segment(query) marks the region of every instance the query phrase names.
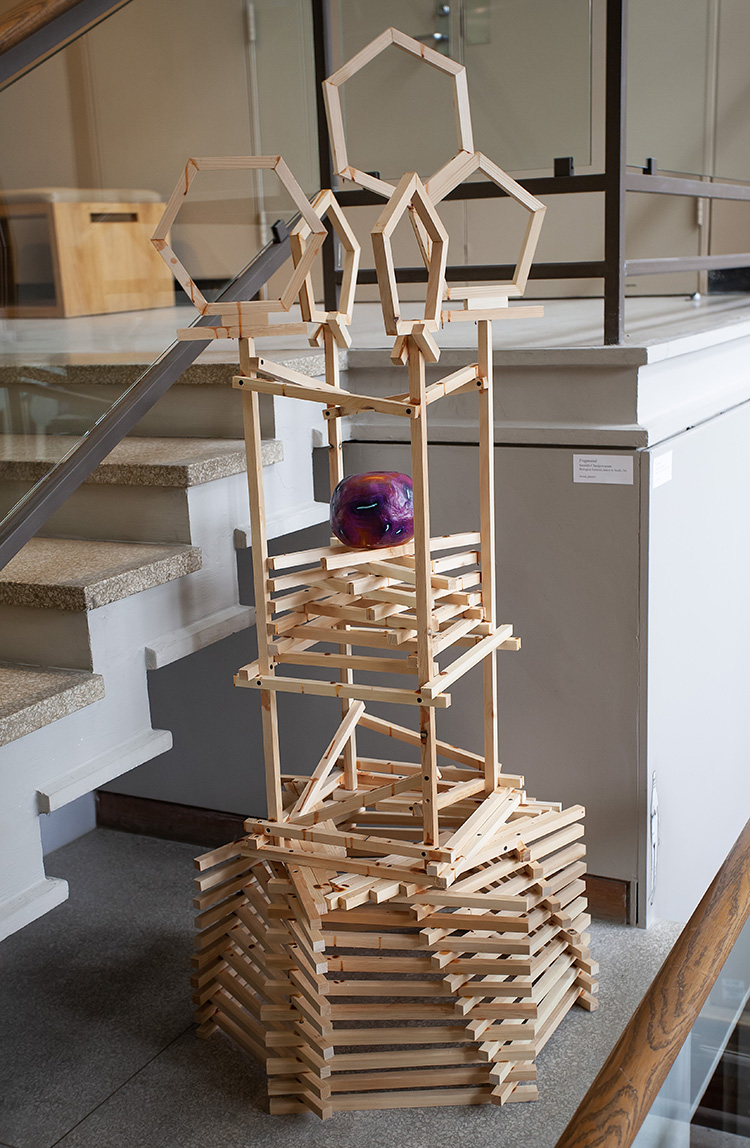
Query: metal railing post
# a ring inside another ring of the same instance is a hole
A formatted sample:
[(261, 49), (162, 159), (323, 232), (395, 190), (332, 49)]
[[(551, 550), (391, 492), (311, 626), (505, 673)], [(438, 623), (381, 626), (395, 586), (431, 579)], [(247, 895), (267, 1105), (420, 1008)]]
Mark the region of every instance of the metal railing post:
[(607, 0), (606, 50), (605, 165), (604, 305), (604, 345), (620, 344), (624, 338), (625, 267), (625, 217), (627, 42), (627, 0)]
[[(334, 173), (322, 84), (332, 70), (330, 24), (331, 16), (329, 0), (312, 0), (313, 35), (319, 170), (320, 189), (332, 188)], [(329, 225), (329, 233), (322, 250), (324, 293), (324, 304), (327, 311), (336, 311), (338, 307), (339, 286), (337, 278), (336, 239)]]

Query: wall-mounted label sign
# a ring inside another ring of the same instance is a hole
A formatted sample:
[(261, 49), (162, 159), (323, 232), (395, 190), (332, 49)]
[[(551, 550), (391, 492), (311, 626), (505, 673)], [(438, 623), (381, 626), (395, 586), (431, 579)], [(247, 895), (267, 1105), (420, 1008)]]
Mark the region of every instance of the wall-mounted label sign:
[(633, 455), (595, 454), (573, 454), (573, 483), (619, 484), (624, 485), (632, 485), (634, 480), (633, 475)]
[(673, 452), (669, 450), (660, 455), (652, 457), (652, 488), (656, 488), (672, 480), (672, 468)]

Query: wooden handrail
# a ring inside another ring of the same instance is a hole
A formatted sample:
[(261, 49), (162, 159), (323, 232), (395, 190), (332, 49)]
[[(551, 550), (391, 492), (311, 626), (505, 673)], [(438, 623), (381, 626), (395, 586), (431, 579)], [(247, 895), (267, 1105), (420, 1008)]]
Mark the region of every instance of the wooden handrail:
[(750, 824), (749, 820), (602, 1068), (557, 1143), (556, 1148), (627, 1148), (631, 1145), (710, 992), (721, 969), (750, 914)]
[(0, 89), (7, 86), (125, 5), (128, 0), (58, 0), (23, 0), (0, 18)]
[(9, 10), (0, 20), (0, 55), (14, 47), (64, 13), (74, 7), (80, 0), (25, 0)]

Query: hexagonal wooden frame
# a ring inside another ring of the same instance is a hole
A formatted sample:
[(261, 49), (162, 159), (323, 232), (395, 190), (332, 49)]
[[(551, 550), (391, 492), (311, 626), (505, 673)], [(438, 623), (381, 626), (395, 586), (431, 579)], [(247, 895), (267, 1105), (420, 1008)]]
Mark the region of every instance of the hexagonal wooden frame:
[[(458, 158), (474, 151), (466, 71), (464, 66), (390, 26), (324, 82), (323, 87), (334, 168), (337, 174), (386, 198), (390, 198), (395, 190), (394, 185), (351, 166), (348, 161), (345, 129), (339, 88), (349, 79), (389, 46), (393, 45), (451, 77), (453, 84), (453, 98), (458, 136)], [(446, 171), (453, 160), (436, 174)]]
[(282, 156), (241, 156), (237, 157), (201, 157), (188, 159), (183, 175), (177, 183), (151, 240), (172, 272), (201, 314), (221, 314), (228, 309), (226, 304), (208, 302), (168, 243), (167, 236), (188, 193), (193, 180), (198, 171), (217, 170), (274, 170), (309, 229), (310, 238), (303, 256), (293, 272), (279, 299), (242, 303), (243, 313), (265, 315), (269, 312), (289, 311), (326, 237), (326, 227), (311, 206), (291, 171)]
[[(509, 283), (502, 283), (481, 289), (486, 295), (503, 296), (523, 296), (547, 207), (537, 199), (481, 152), (476, 152), (471, 155), (459, 155), (426, 182), (426, 190), (433, 203), (438, 203), (461, 183), (478, 171), (482, 172), (513, 199), (529, 212), (530, 216), (512, 279)], [(480, 289), (452, 288), (449, 292), (449, 299), (471, 298), (467, 291), (477, 294)]]
[[(312, 210), (322, 219), (329, 218), (344, 250), (343, 272), (338, 311), (330, 313), (316, 307), (311, 275), (306, 275), (299, 291), (299, 299), (303, 320), (310, 322), (323, 323), (335, 319), (346, 324), (351, 323), (361, 248), (356, 236), (331, 190), (323, 188), (312, 201)], [(304, 216), (291, 232), (292, 255), (296, 266), (302, 259), (306, 251), (310, 228)]]
[[(437, 330), (440, 324), (440, 312), (444, 292), (448, 245), (448, 234), (433, 205), (419, 176), (415, 173), (405, 173), (377, 221), (372, 232), (373, 250), (386, 331), (389, 335), (402, 336), (412, 334), (415, 327), (424, 325), (429, 330)], [(402, 320), (392, 252), (391, 237), (400, 219), (410, 207), (414, 210), (431, 241), (431, 252), (423, 251), (428, 268), (427, 290), (423, 319)]]

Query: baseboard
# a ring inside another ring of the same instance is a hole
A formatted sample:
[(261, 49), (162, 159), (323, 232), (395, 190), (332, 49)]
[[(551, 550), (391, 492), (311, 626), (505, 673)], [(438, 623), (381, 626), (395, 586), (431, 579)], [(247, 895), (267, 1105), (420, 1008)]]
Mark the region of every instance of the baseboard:
[[(114, 829), (209, 847), (217, 846), (238, 838), (244, 834), (244, 815), (236, 814), (104, 791), (97, 793), (97, 825)], [(630, 884), (626, 881), (589, 874), (586, 879), (589, 910), (595, 919), (622, 924), (630, 923)]]
[(9, 937), (62, 903), (68, 896), (68, 882), (58, 878), (46, 878), (8, 899), (0, 903), (0, 941)]
[(592, 918), (619, 924), (633, 924), (631, 912), (630, 882), (623, 880), (599, 876), (592, 874), (586, 874), (587, 897)]
[(244, 834), (244, 816), (220, 811), (104, 791), (96, 793), (98, 826), (170, 840), (182, 841), (200, 846), (214, 847), (236, 839)]

